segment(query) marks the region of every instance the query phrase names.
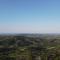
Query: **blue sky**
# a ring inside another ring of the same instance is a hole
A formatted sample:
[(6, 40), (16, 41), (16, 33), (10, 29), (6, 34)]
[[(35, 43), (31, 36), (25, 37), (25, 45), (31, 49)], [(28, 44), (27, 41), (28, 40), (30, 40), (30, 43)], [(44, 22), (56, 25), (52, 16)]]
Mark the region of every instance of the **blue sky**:
[(60, 0), (0, 0), (0, 33), (60, 33)]

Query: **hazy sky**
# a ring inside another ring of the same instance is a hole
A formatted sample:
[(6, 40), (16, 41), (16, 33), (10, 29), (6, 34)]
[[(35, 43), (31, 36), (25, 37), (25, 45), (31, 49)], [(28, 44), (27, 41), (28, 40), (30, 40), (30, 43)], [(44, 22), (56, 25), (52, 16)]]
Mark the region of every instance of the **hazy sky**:
[(60, 0), (0, 0), (0, 33), (60, 33)]

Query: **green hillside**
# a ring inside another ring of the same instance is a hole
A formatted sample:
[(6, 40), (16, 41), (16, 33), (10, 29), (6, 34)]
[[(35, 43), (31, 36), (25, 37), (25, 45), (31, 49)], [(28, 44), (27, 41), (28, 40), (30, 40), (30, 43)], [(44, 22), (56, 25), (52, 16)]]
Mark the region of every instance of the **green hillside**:
[(42, 34), (18, 34), (16, 35), (0, 35), (0, 60), (60, 60), (60, 35), (56, 35)]

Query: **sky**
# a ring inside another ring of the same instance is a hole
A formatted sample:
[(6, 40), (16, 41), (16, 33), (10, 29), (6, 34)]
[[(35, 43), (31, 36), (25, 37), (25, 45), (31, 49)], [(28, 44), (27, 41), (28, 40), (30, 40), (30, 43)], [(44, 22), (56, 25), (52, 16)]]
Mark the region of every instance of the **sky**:
[(0, 33), (60, 33), (60, 0), (0, 0)]

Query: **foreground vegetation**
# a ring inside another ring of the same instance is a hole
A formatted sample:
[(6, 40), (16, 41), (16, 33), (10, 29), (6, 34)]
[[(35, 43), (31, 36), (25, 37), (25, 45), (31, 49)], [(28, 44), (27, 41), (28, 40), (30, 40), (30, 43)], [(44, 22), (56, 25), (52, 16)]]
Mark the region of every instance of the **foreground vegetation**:
[(21, 34), (19, 35), (0, 35), (0, 60), (60, 60), (60, 35), (54, 35), (50, 34), (52, 35), (48, 34)]

